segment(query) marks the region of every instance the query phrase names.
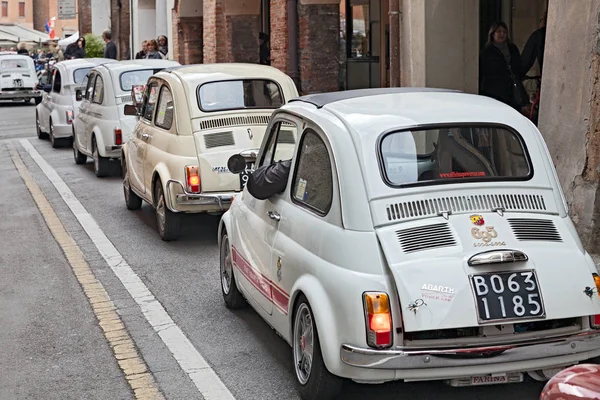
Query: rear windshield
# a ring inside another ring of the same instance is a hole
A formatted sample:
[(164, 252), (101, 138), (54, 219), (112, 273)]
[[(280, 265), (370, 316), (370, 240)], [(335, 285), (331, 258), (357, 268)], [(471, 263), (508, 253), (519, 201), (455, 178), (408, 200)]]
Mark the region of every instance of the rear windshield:
[(87, 83), (88, 75), (91, 69), (91, 67), (89, 68), (82, 68), (74, 70), (73, 75), (74, 82), (77, 84), (81, 84), (82, 85)]
[(146, 85), (149, 77), (156, 73), (162, 69), (146, 69), (144, 70), (137, 70), (129, 71), (125, 72), (120, 75), (120, 82), (121, 90), (129, 93), (134, 85)]
[(383, 137), (380, 144), (380, 160), (386, 183), (392, 186), (400, 186), (416, 184), (447, 183), (470, 181), (503, 180), (525, 180), (531, 178), (533, 172), (528, 154), (520, 137), (512, 131), (500, 126), (452, 126), (454, 127), (432, 128), (393, 132)]
[(207, 112), (214, 111), (256, 108), (278, 108), (284, 104), (284, 97), (278, 84), (269, 80), (257, 80), (245, 80), (223, 81), (207, 83), (200, 86), (198, 90), (198, 97), (200, 109)]
[(29, 68), (29, 66), (27, 62), (27, 60), (21, 59), (5, 59), (7, 60), (2, 60), (0, 63), (0, 68), (3, 69), (10, 69), (25, 68)]

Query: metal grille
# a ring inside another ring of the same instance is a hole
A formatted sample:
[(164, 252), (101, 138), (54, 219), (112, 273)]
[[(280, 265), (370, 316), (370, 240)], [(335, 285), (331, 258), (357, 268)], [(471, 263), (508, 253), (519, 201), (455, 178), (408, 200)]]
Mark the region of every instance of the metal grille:
[(455, 246), (457, 243), (448, 224), (444, 223), (436, 224), (395, 231), (402, 248), (405, 253), (409, 253), (436, 248)]
[(516, 238), (521, 241), (545, 241), (562, 242), (562, 239), (553, 221), (540, 219), (507, 219), (510, 225)]
[(391, 204), (386, 207), (387, 214), (390, 221), (407, 219), (418, 217), (435, 216), (443, 212), (457, 213), (462, 212), (481, 212), (490, 211), (497, 207), (501, 207), (508, 211), (512, 210), (527, 211), (546, 211), (546, 205), (542, 195), (503, 194), (501, 195), (482, 195), (456, 196), (406, 202)]
[(261, 115), (248, 115), (250, 116), (245, 116), (227, 117), (211, 119), (204, 120), (200, 122), (200, 129), (211, 129), (223, 127), (241, 126), (250, 125), (268, 125), (271, 116)]
[(233, 132), (229, 131), (230, 132), (223, 132), (207, 134), (204, 135), (204, 139), (206, 148), (210, 148), (226, 146), (235, 145), (234, 137), (233, 136)]

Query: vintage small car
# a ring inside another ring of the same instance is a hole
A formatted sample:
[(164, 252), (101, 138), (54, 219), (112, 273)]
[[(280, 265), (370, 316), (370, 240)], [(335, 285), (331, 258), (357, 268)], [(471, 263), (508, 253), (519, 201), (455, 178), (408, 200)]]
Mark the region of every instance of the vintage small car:
[(137, 122), (137, 117), (123, 114), (125, 105), (132, 102), (132, 87), (145, 84), (149, 77), (165, 68), (181, 65), (177, 62), (166, 60), (129, 60), (116, 63), (109, 63), (101, 64), (89, 71), (89, 79), (84, 90), (85, 94), (80, 104), (78, 113), (73, 124), (73, 147), (75, 164), (84, 164), (89, 156), (94, 160), (94, 171), (97, 177), (107, 176), (110, 172), (110, 160), (120, 160), (122, 144), (127, 141)]
[(0, 100), (23, 101), (28, 104), (34, 98), (35, 104), (39, 104), (42, 99), (42, 92), (38, 87), (38, 80), (33, 59), (27, 55), (12, 54), (9, 52), (3, 52), (0, 56)]
[(222, 213), (228, 209), (233, 195), (243, 187), (244, 179), (228, 172), (227, 163), (230, 156), (242, 152), (248, 156), (250, 171), (252, 155), (256, 155), (273, 111), (298, 95), (295, 84), (289, 76), (275, 68), (263, 65), (238, 63), (185, 65), (168, 68), (154, 75), (148, 80), (141, 105), (125, 105), (125, 115), (138, 115), (138, 121), (128, 141), (124, 143), (121, 158), (125, 201), (128, 210), (140, 209), (143, 200), (155, 207), (159, 234), (164, 241), (178, 238), (181, 216), (185, 213)]
[(78, 114), (79, 108), (83, 98), (88, 80), (88, 75), (93, 67), (106, 63), (116, 63), (116, 60), (100, 58), (89, 58), (62, 61), (54, 64), (51, 71), (51, 81), (43, 87), (44, 92), (43, 101), (36, 108), (36, 126), (38, 138), (43, 139), (49, 136), (52, 147), (57, 148), (64, 144), (70, 144), (73, 137), (73, 123)]
[[(438, 89), (390, 88), (307, 95), (292, 101), (274, 112), (246, 187), (222, 217), (218, 232), (222, 294), (227, 308), (239, 308), (249, 303), (292, 347), (293, 365), (303, 399), (330, 398), (339, 390), (341, 377), (364, 383), (441, 380), (453, 386), (464, 386), (521, 382), (526, 372), (536, 379), (548, 379), (558, 369), (600, 356), (600, 278), (593, 260), (584, 249), (568, 213), (567, 205), (542, 135), (530, 121), (506, 105), (486, 97)], [(245, 171), (246, 159), (242, 154), (232, 156), (228, 163), (230, 172)]]

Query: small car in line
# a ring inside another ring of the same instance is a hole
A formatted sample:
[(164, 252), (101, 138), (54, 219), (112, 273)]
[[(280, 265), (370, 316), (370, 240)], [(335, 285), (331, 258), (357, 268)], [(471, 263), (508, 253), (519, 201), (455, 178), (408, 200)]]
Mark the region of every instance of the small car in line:
[(107, 176), (110, 172), (111, 160), (117, 160), (116, 166), (120, 168), (121, 147), (129, 138), (138, 120), (135, 116), (125, 115), (124, 111), (125, 105), (132, 102), (132, 90), (134, 86), (145, 85), (149, 77), (165, 68), (179, 66), (179, 62), (166, 60), (130, 60), (111, 63), (100, 64), (89, 71), (89, 77), (79, 109), (73, 125), (73, 149), (75, 164), (85, 164), (88, 157), (92, 157), (94, 164), (94, 171), (97, 177)]
[[(166, 241), (179, 237), (181, 216), (187, 213), (222, 213), (228, 209), (233, 195), (243, 187), (246, 177), (230, 174), (226, 166), (229, 157), (240, 152), (246, 156), (248, 170), (252, 170), (252, 164), (264, 135), (265, 130), (273, 111), (299, 95), (295, 84), (289, 76), (273, 67), (255, 64), (234, 63), (193, 65), (169, 68), (154, 75), (148, 80), (140, 107), (126, 105), (125, 115), (138, 115), (138, 121), (130, 138), (123, 146), (121, 155), (125, 203), (129, 210), (140, 209), (143, 200), (156, 209), (157, 224), (160, 237)], [(290, 134), (287, 139), (294, 140)]]
[(247, 173), (245, 158), (240, 154), (229, 158), (229, 171), (249, 174), (246, 188), (234, 197), (232, 206), (222, 217), (218, 231), (221, 287), (225, 305), (233, 309), (250, 305), (292, 346), (291, 360), (302, 399), (330, 399), (337, 393), (344, 378), (363, 383), (440, 380), (457, 387), (521, 382), (526, 374), (535, 379), (547, 380), (560, 369), (600, 356), (600, 277), (593, 260), (585, 250), (568, 214), (568, 207), (543, 137), (533, 123), (512, 108), (487, 97), (440, 89), (388, 88), (307, 95), (289, 102), (273, 113), (252, 173)]
[(38, 87), (38, 80), (33, 59), (28, 56), (3, 52), (0, 56), (0, 100), (23, 101), (28, 104), (33, 98), (36, 104), (40, 104), (42, 97), (42, 92)]
[(43, 86), (44, 93), (42, 102), (36, 106), (36, 127), (38, 139), (49, 138), (53, 148), (59, 147), (66, 143), (70, 144), (73, 137), (73, 123), (78, 114), (88, 80), (88, 75), (93, 67), (105, 63), (116, 63), (116, 60), (100, 58), (87, 58), (61, 61), (54, 64), (50, 72), (50, 83)]

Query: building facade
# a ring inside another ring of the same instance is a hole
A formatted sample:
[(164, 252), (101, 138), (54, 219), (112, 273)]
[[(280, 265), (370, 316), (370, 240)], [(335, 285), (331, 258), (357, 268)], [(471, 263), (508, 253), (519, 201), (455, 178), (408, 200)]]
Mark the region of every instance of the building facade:
[(10, 23), (19, 24), (29, 28), (34, 28), (33, 11), (33, 5), (32, 7), (33, 0), (2, 0), (0, 3), (0, 23)]
[(33, 14), (33, 29), (43, 32), (46, 32), (46, 25), (53, 17), (57, 18), (54, 24), (55, 38), (58, 39), (65, 38), (77, 32), (79, 28), (79, 23), (78, 18), (67, 20), (58, 19), (58, 0), (32, 0)]

